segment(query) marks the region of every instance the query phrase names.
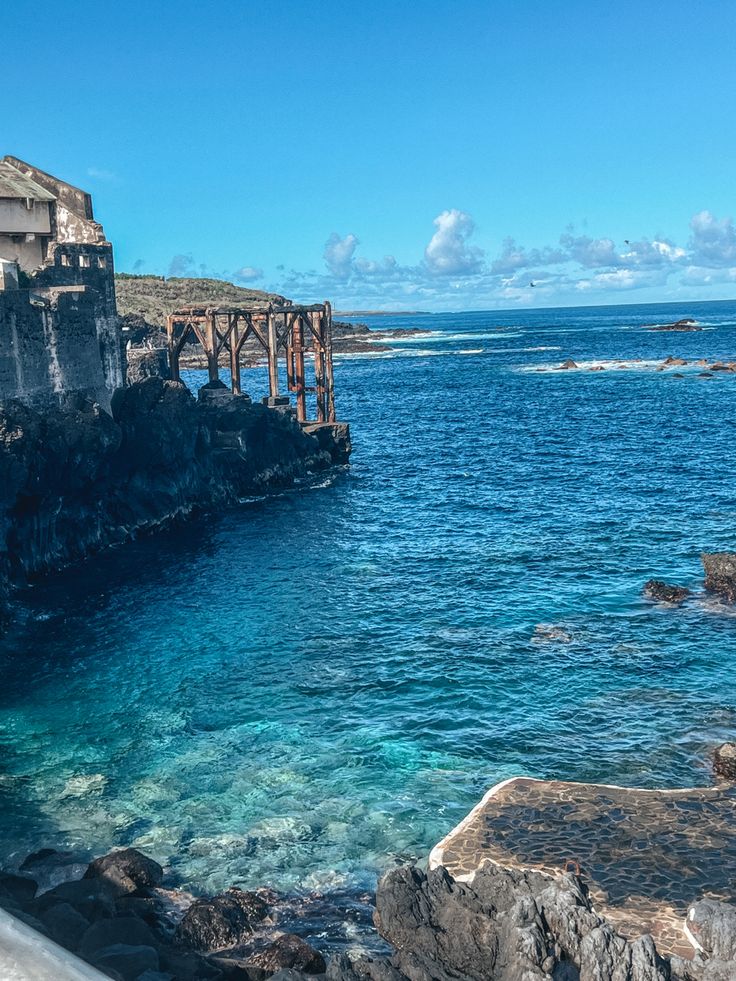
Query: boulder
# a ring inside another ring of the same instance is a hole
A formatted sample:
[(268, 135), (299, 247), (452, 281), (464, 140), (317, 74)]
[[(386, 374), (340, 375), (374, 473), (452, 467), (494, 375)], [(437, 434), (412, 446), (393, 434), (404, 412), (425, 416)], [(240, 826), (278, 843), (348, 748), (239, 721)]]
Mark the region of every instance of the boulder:
[(28, 902), (33, 899), (36, 894), (37, 888), (37, 882), (29, 877), (5, 872), (0, 872), (0, 899), (4, 897), (16, 903), (21, 904)]
[(163, 877), (163, 869), (158, 863), (133, 848), (129, 848), (112, 852), (107, 855), (94, 860), (88, 867), (84, 875), (84, 879), (100, 879), (106, 882), (119, 894), (131, 894), (160, 885)]
[(283, 969), (293, 969), (309, 974), (321, 974), (325, 972), (326, 966), (324, 959), (318, 951), (297, 935), (286, 933), (280, 936), (266, 947), (247, 958), (248, 964), (261, 968), (269, 975)]
[(30, 911), (37, 917), (58, 903), (68, 903), (90, 922), (115, 916), (115, 893), (105, 881), (101, 880), (81, 880), (64, 882), (39, 896), (29, 904)]
[(177, 929), (176, 937), (179, 942), (193, 949), (206, 952), (229, 947), (241, 942), (253, 932), (253, 924), (264, 918), (268, 908), (264, 901), (254, 893), (234, 888), (213, 898), (196, 900), (188, 909)]
[(705, 572), (705, 588), (721, 596), (729, 602), (736, 602), (736, 553), (728, 552), (719, 552), (715, 553), (702, 553), (701, 559)]
[(681, 604), (690, 594), (690, 590), (684, 587), (670, 584), (655, 579), (651, 579), (645, 583), (644, 590), (644, 595), (648, 598), (656, 601), (674, 604)]
[[(642, 981), (667, 981), (670, 971), (648, 936), (631, 942), (618, 935), (593, 909), (585, 887), (578, 877), (565, 873), (552, 878), (537, 872), (486, 866), (477, 872), (471, 884), (457, 882), (441, 867), (425, 873), (415, 868), (400, 868), (387, 873), (379, 884), (376, 900), (376, 924), (381, 935), (395, 947), (396, 953), (390, 960), (390, 967), (413, 981), (462, 977), (476, 981), (542, 981), (549, 978)], [(395, 977), (377, 962), (362, 961), (350, 967), (330, 964), (329, 981), (354, 981), (355, 975), (374, 979)]]
[(159, 971), (159, 957), (157, 951), (151, 946), (135, 946), (123, 944), (116, 944), (97, 951), (91, 963), (104, 972), (109, 971), (115, 971), (125, 981), (135, 981), (146, 971)]
[(736, 906), (727, 903), (711, 900), (702, 900), (689, 907), (686, 919), (687, 929), (708, 957), (720, 961), (733, 962), (733, 976), (736, 977)]
[(156, 377), (168, 380), (172, 377), (169, 365), (168, 352), (166, 348), (130, 348), (126, 353), (127, 366), (126, 379), (128, 384), (134, 384), (150, 377)]
[(89, 926), (82, 937), (78, 948), (80, 956), (88, 960), (92, 958), (98, 950), (117, 945), (140, 946), (155, 946), (157, 941), (149, 927), (141, 920), (135, 917), (116, 917), (109, 919), (102, 919)]
[(683, 358), (679, 357), (669, 356), (663, 361), (663, 365), (668, 366), (684, 366), (688, 364), (687, 360)]
[(89, 921), (77, 910), (68, 903), (57, 903), (41, 914), (39, 918), (43, 924), (50, 938), (60, 945), (76, 953), (83, 936), (90, 926)]
[(580, 366), (572, 359), (568, 359), (560, 365), (560, 369), (568, 370), (571, 369), (576, 369)]
[(715, 749), (713, 757), (713, 768), (715, 775), (723, 779), (728, 782), (736, 783), (736, 743), (730, 742), (726, 742)]

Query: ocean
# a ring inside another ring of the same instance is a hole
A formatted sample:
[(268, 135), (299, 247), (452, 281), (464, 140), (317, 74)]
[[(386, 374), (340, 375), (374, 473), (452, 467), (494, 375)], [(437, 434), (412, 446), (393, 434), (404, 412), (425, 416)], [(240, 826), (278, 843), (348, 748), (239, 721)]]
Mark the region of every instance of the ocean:
[[(736, 483), (733, 460), (736, 374), (702, 375), (702, 367), (655, 368), (669, 355), (726, 360), (736, 356), (736, 301), (368, 318), (371, 328), (418, 328), (385, 351), (336, 358), (337, 414), (351, 423), (354, 451), (351, 466), (90, 559), (27, 590), (14, 627), (0, 644), (0, 864), (11, 866), (42, 845), (89, 855), (132, 844), (166, 865), (176, 882), (199, 893), (239, 885), (322, 891), (371, 888), (380, 872), (396, 863), (422, 859), (495, 782), (517, 774), (654, 787), (689, 786), (709, 781), (709, 749), (736, 734), (736, 622), (734, 610), (701, 593), (700, 551), (736, 548)], [(650, 603), (641, 593), (651, 576), (692, 587), (695, 595), (679, 609)], [(650, 332), (641, 326), (694, 316), (705, 329), (690, 333)], [(266, 389), (263, 369), (244, 372), (244, 387), (258, 396)], [(553, 370), (570, 357), (580, 369)]]

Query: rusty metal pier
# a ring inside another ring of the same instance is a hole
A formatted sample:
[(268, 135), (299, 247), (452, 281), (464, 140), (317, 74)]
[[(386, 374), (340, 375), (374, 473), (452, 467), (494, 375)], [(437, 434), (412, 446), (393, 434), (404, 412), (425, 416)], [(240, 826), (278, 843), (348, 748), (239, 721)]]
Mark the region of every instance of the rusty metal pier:
[[(307, 422), (307, 392), (316, 395), (316, 423), (336, 422), (334, 395), (332, 348), (332, 314), (330, 302), (320, 304), (276, 306), (261, 309), (230, 307), (186, 306), (172, 313), (166, 320), (171, 373), (174, 380), (180, 379), (179, 358), (185, 344), (193, 334), (205, 352), (210, 382), (218, 382), (220, 360), (224, 352), (228, 356), (233, 394), (241, 394), (241, 352), (246, 341), (252, 336), (267, 356), (269, 380), (269, 403), (275, 405), (281, 402), (279, 387), (278, 362), (280, 356), (285, 357), (288, 392), (295, 394), (297, 420)], [(306, 386), (305, 357), (306, 353), (314, 353), (314, 385)]]

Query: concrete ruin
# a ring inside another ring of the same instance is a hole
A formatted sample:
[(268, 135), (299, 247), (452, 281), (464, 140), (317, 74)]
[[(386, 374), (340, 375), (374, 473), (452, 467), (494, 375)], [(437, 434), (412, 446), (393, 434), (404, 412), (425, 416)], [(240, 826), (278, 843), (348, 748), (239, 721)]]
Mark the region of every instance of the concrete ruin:
[(62, 403), (70, 394), (82, 394), (109, 410), (113, 393), (124, 385), (124, 358), (116, 307), (112, 245), (94, 218), (91, 195), (10, 155), (0, 159), (0, 399), (16, 398), (39, 409)]

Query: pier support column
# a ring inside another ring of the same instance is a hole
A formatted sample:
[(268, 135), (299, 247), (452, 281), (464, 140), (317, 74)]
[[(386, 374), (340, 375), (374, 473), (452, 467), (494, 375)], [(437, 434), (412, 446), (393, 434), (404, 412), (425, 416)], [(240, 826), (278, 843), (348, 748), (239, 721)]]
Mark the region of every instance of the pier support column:
[(269, 308), (267, 318), (268, 358), (269, 382), (269, 394), (271, 398), (279, 398), (278, 364), (278, 342), (275, 315), (271, 306)]
[(241, 380), (239, 350), (239, 323), (237, 314), (230, 314), (231, 322), (231, 329), (229, 335), (230, 357), (231, 381), (231, 389), (233, 393), (237, 395), (241, 394)]
[(215, 323), (216, 319), (216, 314), (209, 311), (206, 322), (206, 341), (207, 343), (206, 352), (208, 367), (209, 382), (215, 382), (219, 380), (219, 373), (217, 343), (217, 336)]
[(324, 301), (324, 329), (325, 377), (327, 421), (332, 422), (336, 421), (332, 351), (333, 346), (332, 335), (332, 310), (330, 301)]
[(294, 383), (296, 392), (297, 410), (297, 419), (301, 422), (306, 421), (306, 402), (303, 335), (303, 320), (299, 313), (294, 317), (292, 342), (294, 355)]

